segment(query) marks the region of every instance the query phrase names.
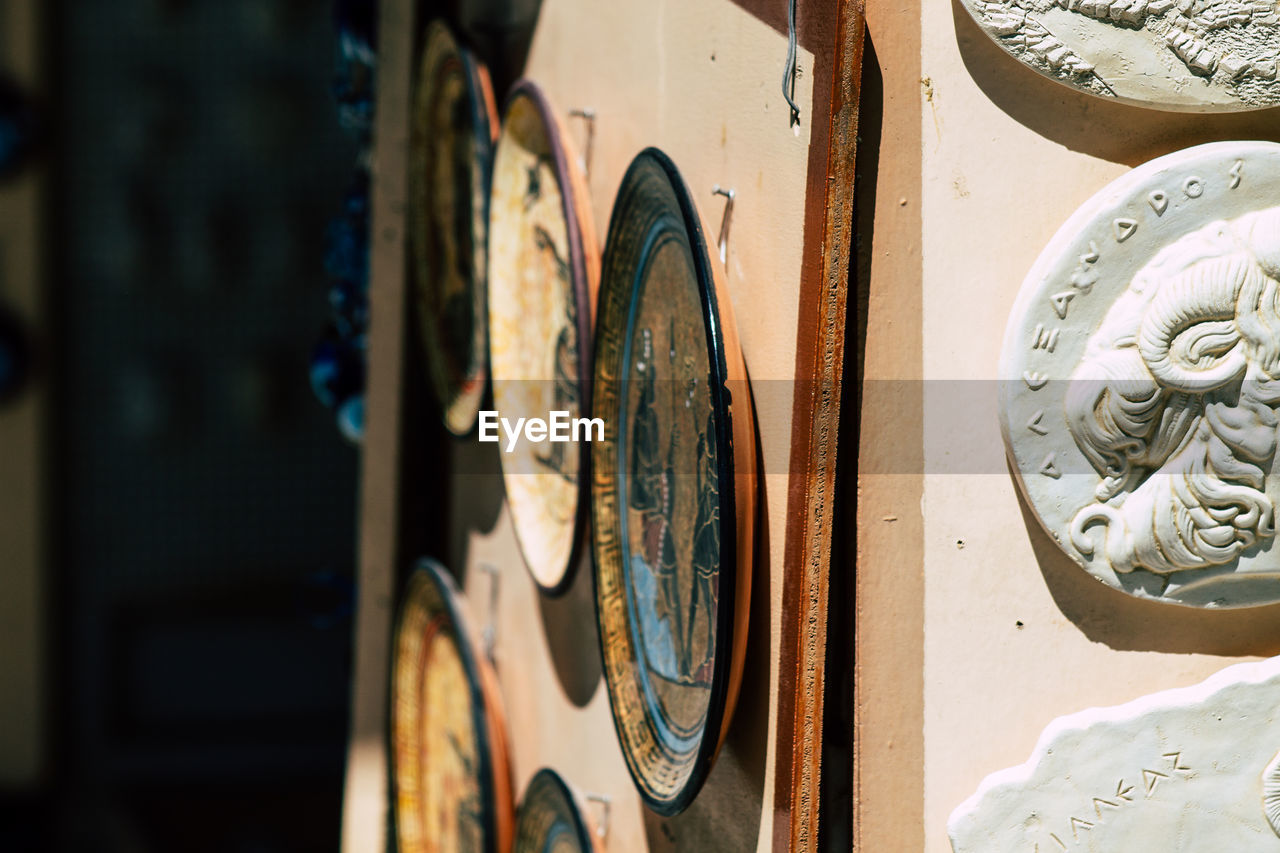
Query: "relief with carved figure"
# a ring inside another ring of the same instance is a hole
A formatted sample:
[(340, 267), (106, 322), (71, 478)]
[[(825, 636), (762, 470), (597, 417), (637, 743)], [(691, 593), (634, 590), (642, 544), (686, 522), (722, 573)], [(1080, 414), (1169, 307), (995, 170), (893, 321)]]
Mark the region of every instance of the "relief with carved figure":
[(1280, 82), (1277, 78), (1277, 59), (1280, 52), (1280, 8), (1275, 0), (964, 0), (964, 5), (981, 28), (1004, 49), (1038, 72), (1079, 90), (1110, 99), (1162, 109), (1203, 112), (1257, 109), (1280, 104)]
[(1280, 602), (1280, 552), (1276, 548), (1276, 507), (1280, 497), (1280, 475), (1275, 471), (1280, 401), (1280, 181), (1280, 144), (1254, 142), (1209, 144), (1162, 157), (1117, 180), (1084, 205), (1053, 238), (1023, 283), (1006, 332), (1001, 369), (1001, 420), (1008, 451), (1027, 502), (1060, 548), (1095, 578), (1134, 595), (1201, 607), (1237, 607)]

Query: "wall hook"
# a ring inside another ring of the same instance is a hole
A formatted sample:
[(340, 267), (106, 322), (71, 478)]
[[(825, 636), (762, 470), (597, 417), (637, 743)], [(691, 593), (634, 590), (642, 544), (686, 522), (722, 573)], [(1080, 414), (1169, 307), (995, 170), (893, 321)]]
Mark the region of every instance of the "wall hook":
[(596, 823), (596, 835), (602, 842), (607, 840), (610, 827), (612, 797), (606, 794), (588, 793), (584, 795), (585, 799), (600, 806), (601, 817)]
[(570, 110), (569, 116), (583, 119), (586, 124), (586, 140), (581, 160), (584, 176), (589, 182), (594, 143), (596, 115), (595, 108), (578, 108)]
[(723, 188), (718, 184), (713, 187), (713, 195), (725, 196), (726, 201), (717, 243), (719, 253), (722, 263), (727, 263), (727, 249), (733, 210), (737, 192), (732, 188)]
[(481, 638), (483, 651), (487, 659), (493, 662), (496, 645), (497, 618), (498, 612), (500, 580), (500, 571), (496, 566), (486, 563), (480, 563), (478, 567), (480, 571), (488, 575), (490, 579), (489, 588), (489, 606)]

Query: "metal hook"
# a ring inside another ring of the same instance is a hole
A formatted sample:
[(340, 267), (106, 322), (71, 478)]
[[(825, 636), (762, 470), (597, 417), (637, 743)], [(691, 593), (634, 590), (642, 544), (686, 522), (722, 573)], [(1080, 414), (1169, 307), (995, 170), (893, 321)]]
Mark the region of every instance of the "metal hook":
[(726, 189), (717, 184), (713, 188), (713, 195), (725, 196), (726, 201), (717, 243), (719, 253), (722, 263), (727, 263), (727, 248), (733, 210), (736, 194), (735, 189), (731, 188)]
[(490, 596), (488, 613), (481, 637), (483, 650), (487, 659), (493, 662), (496, 643), (496, 630), (499, 597), (500, 577), (500, 572), (497, 567), (487, 563), (479, 563), (478, 569), (488, 575), (490, 579)]
[(596, 835), (602, 841), (607, 841), (610, 825), (612, 797), (606, 794), (584, 793), (585, 799), (601, 806), (601, 818), (596, 825)]
[(585, 179), (589, 181), (593, 150), (595, 132), (596, 112), (594, 108), (577, 108), (569, 111), (570, 116), (584, 119), (587, 127), (586, 141), (581, 161)]

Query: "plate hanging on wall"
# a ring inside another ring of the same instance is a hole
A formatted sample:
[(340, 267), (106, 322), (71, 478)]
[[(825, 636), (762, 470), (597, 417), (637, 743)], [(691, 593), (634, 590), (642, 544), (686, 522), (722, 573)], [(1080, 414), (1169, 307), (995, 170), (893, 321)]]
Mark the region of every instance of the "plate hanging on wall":
[(441, 407), (445, 426), (455, 435), (466, 435), (474, 426), (486, 382), (486, 276), (489, 181), (497, 129), (496, 109), (487, 69), (468, 51), (458, 45), (445, 26), (437, 21), (428, 26), (414, 95), (408, 168), (410, 197), (408, 220), (413, 298), (428, 382)]
[(664, 816), (679, 813), (693, 800), (709, 772), (736, 702), (745, 649), (753, 551), (756, 457), (752, 402), (721, 265), (708, 253), (707, 230), (686, 185), (668, 156), (651, 147), (637, 156), (624, 177), (613, 209), (603, 262), (595, 342), (593, 416), (604, 419), (604, 439), (593, 443), (592, 508), (597, 614), (612, 714), (629, 770), (646, 804)]
[(519, 442), (501, 456), (507, 499), (515, 531), (531, 573), (542, 591), (558, 595), (568, 587), (585, 525), (585, 490), (589, 481), (589, 441), (576, 439), (574, 422), (590, 411), (590, 360), (592, 317), (600, 271), (599, 250), (583, 171), (554, 108), (535, 84), (521, 80), (509, 96), (495, 156), (490, 207), (489, 278), (489, 346), (494, 408), (505, 418), (550, 418), (552, 412), (561, 412), (568, 441)]
[(408, 581), (394, 638), (392, 685), (391, 724), (396, 850), (400, 853), (500, 853), (509, 849), (514, 821), (505, 717), (496, 676), (474, 641), (463, 616), (461, 596), (447, 571), (434, 560), (422, 559)]
[(525, 793), (519, 809), (513, 853), (597, 853), (596, 837), (579, 797), (558, 773), (545, 767), (534, 775)]

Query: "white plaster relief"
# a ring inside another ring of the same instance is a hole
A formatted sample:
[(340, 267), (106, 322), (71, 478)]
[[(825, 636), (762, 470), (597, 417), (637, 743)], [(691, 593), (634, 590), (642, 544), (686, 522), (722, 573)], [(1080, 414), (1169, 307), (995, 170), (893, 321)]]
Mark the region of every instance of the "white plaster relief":
[(1202, 606), (1243, 606), (1280, 601), (1280, 555), (1273, 552), (1279, 474), (1275, 472), (1280, 394), (1280, 205), (1280, 146), (1268, 143), (1218, 143), (1186, 150), (1146, 164), (1107, 188), (1080, 209), (1049, 244), (1024, 284), (1007, 333), (1001, 367), (1004, 435), (1025, 494), (1045, 527), (1069, 556), (1100, 580), (1131, 593)]
[(1098, 853), (1122, 851), (1273, 853), (1280, 850), (1280, 831), (1275, 830), (1276, 751), (1280, 746), (1280, 658), (1229, 667), (1199, 685), (1156, 693), (1117, 707), (1090, 709), (1054, 720), (1043, 732), (1028, 762), (990, 775), (950, 817), (948, 828), (954, 853), (1052, 853), (1064, 850)]
[(964, 0), (964, 5), (987, 34), (1011, 54), (1046, 76), (1091, 94), (1154, 107), (1194, 111), (1216, 111), (1261, 108), (1280, 103), (1280, 82), (1277, 78), (1277, 56), (1280, 52), (1280, 10), (1276, 0)]

